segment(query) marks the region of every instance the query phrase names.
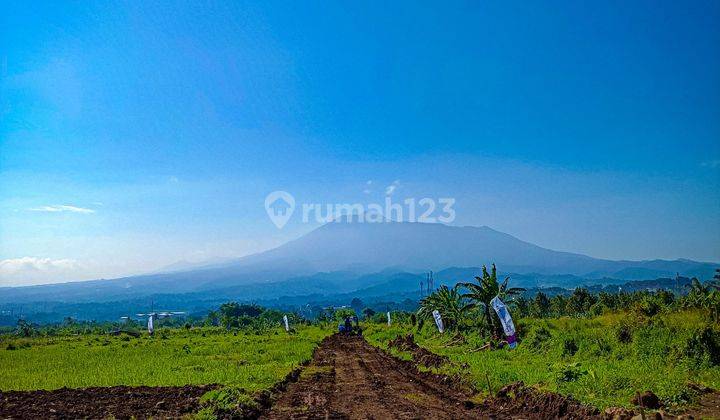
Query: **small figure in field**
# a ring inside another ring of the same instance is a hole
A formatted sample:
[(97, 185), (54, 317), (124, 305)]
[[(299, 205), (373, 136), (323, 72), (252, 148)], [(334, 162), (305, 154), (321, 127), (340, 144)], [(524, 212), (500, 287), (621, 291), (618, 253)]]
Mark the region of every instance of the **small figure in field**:
[(338, 329), (339, 333), (347, 335), (355, 335), (362, 336), (362, 331), (359, 325), (359, 320), (357, 316), (352, 317), (348, 316), (339, 324)]

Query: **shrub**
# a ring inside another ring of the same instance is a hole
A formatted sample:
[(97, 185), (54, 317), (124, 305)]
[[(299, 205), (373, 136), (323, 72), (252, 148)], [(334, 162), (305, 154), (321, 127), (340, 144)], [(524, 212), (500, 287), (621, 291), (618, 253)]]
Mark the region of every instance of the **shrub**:
[(582, 369), (580, 363), (572, 363), (561, 368), (558, 373), (557, 380), (561, 382), (572, 382), (577, 380), (583, 375), (588, 374), (586, 370)]
[(619, 342), (625, 344), (632, 342), (633, 332), (632, 328), (629, 324), (625, 322), (621, 322), (621, 324), (617, 327), (616, 332), (616, 337)]
[(550, 331), (544, 326), (539, 326), (531, 332), (528, 339), (528, 343), (531, 347), (535, 348), (540, 347), (549, 340), (551, 339), (552, 335)]
[(703, 328), (696, 330), (687, 341), (683, 350), (683, 355), (695, 365), (701, 365), (706, 364), (713, 366), (720, 364), (720, 333), (708, 325)]
[(253, 418), (260, 414), (258, 404), (253, 397), (249, 395), (242, 389), (235, 387), (226, 387), (214, 390), (208, 392), (201, 397), (200, 402), (203, 408), (201, 411), (204, 418), (212, 418), (212, 416), (223, 418)]
[(572, 356), (578, 351), (578, 347), (577, 344), (573, 338), (568, 338), (563, 341), (563, 356)]
[(637, 314), (642, 315), (648, 317), (653, 317), (662, 311), (663, 306), (659, 298), (652, 296), (647, 296), (635, 304), (633, 309)]

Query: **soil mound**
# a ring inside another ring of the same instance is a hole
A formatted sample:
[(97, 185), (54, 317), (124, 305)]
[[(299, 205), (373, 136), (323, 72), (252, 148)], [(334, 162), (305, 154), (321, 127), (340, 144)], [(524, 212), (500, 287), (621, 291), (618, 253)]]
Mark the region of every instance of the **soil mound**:
[(598, 409), (583, 404), (568, 396), (564, 396), (556, 393), (545, 392), (526, 386), (520, 381), (505, 386), (498, 391), (496, 397), (486, 401), (481, 408), (489, 412), (494, 412), (504, 416), (522, 416), (528, 418), (538, 418), (547, 419), (551, 418), (568, 419), (600, 418), (600, 413)]
[(651, 391), (645, 391), (645, 392), (633, 398), (631, 402), (635, 405), (641, 406), (645, 408), (654, 409), (658, 409), (661, 407), (661, 403), (658, 397)]
[(389, 342), (388, 346), (398, 350), (411, 352), (414, 361), (419, 364), (429, 368), (437, 368), (450, 360), (447, 357), (441, 356), (431, 352), (428, 350), (417, 345), (412, 334), (408, 334), (404, 336), (398, 336)]

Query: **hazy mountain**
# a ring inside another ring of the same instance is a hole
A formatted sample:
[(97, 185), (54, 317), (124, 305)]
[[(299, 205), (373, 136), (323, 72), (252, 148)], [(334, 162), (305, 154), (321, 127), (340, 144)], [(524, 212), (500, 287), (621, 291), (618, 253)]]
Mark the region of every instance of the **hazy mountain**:
[[(401, 272), (418, 274), (430, 270), (436, 271), (436, 285), (449, 284), (478, 275), (482, 264), (496, 263), (501, 273), (512, 273), (514, 284), (527, 287), (544, 286), (570, 287), (592, 283), (616, 283), (622, 280), (643, 280), (680, 275), (709, 278), (717, 265), (686, 260), (613, 261), (543, 248), (487, 227), (457, 227), (438, 224), (408, 223), (359, 223), (333, 222), (272, 250), (228, 262), (189, 270), (160, 273), (116, 279), (15, 288), (0, 288), (0, 304), (47, 300), (70, 302), (112, 301), (159, 294), (197, 293), (218, 296), (221, 290), (228, 296), (255, 298), (283, 294), (288, 295), (341, 293), (374, 287), (405, 290), (414, 288), (414, 281), (406, 277), (401, 281), (391, 276)], [(398, 287), (391, 287), (394, 281)]]
[(692, 276), (706, 276), (711, 274), (717, 264), (703, 263), (688, 260), (614, 261), (593, 258), (585, 255), (546, 249), (487, 227), (457, 227), (438, 224), (410, 223), (340, 223), (327, 224), (298, 239), (266, 252), (247, 257), (235, 263), (236, 267), (291, 263), (315, 272), (345, 270), (356, 272), (375, 272), (391, 267), (406, 271), (440, 270), (450, 267), (476, 267), (494, 262), (503, 272), (532, 273), (540, 275), (571, 275), (595, 279), (610, 277), (622, 279), (645, 279), (666, 276), (674, 276), (676, 272)]

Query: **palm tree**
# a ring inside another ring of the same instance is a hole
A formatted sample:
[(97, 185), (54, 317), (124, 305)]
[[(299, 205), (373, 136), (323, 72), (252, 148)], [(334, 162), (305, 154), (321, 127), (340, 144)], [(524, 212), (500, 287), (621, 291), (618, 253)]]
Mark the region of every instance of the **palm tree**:
[(476, 302), (476, 305), (483, 308), (483, 318), (487, 323), (493, 332), (499, 336), (502, 332), (502, 328), (499, 321), (492, 311), (490, 302), (494, 297), (498, 296), (507, 303), (512, 302), (515, 296), (520, 294), (526, 290), (522, 288), (508, 288), (509, 276), (500, 284), (497, 279), (497, 271), (494, 263), (489, 274), (485, 265), (482, 268), (482, 277), (475, 277), (477, 283), (469, 282), (462, 282), (457, 284), (456, 287), (461, 286), (469, 291), (461, 296), (464, 298), (468, 298)]
[(443, 318), (444, 323), (448, 330), (452, 330), (456, 329), (464, 317), (465, 313), (474, 307), (474, 304), (465, 302), (462, 296), (458, 291), (458, 287), (448, 288), (447, 286), (443, 286), (420, 301), (420, 307), (417, 313), (418, 317), (422, 319), (433, 319), (432, 310), (438, 310)]

